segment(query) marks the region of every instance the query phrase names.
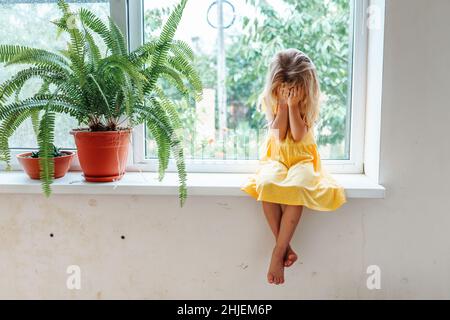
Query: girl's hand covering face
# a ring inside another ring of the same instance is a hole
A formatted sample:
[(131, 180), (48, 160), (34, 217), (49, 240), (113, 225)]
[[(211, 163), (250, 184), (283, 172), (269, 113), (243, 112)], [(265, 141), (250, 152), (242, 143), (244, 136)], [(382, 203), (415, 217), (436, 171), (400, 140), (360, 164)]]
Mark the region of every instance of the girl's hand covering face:
[(301, 98), (300, 88), (297, 86), (289, 86), (286, 84), (282, 84), (277, 90), (278, 102), (281, 107), (286, 107), (284, 106), (293, 107), (298, 107), (300, 102)]
[(289, 92), (289, 88), (284, 84), (282, 84), (279, 88), (278, 86), (277, 92), (278, 102), (280, 107), (286, 107), (288, 106)]
[(301, 97), (300, 88), (297, 86), (295, 86), (289, 89), (287, 102), (289, 107), (299, 107), (299, 105)]

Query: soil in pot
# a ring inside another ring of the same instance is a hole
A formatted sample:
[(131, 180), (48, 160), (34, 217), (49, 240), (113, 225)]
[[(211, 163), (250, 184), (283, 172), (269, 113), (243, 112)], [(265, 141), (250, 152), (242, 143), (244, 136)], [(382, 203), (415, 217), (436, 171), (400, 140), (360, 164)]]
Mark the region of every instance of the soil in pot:
[(86, 130), (75, 130), (70, 133), (74, 136), (80, 165), (86, 181), (93, 182), (110, 182), (120, 180), (125, 173), (127, 161), (131, 130), (107, 131), (97, 131), (93, 132)]
[[(17, 157), (19, 162), (22, 166), (24, 170), (28, 175), (32, 179), (40, 179), (40, 169), (39, 158), (32, 158), (32, 152), (27, 152), (17, 155)], [(68, 171), (70, 167), (73, 158), (75, 154), (74, 152), (66, 151), (61, 151), (62, 156), (57, 157), (53, 158), (54, 160), (54, 178), (57, 179), (63, 177)]]

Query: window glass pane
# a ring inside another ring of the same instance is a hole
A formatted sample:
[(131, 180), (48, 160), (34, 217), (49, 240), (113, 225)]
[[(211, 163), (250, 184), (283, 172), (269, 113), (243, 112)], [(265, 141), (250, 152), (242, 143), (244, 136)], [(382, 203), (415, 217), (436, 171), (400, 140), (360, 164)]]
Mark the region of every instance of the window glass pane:
[[(221, 147), (216, 147), (216, 119), (217, 57), (217, 46), (216, 41), (217, 31), (208, 24), (205, 14), (211, 4), (211, 0), (189, 1), (185, 9), (183, 18), (178, 29), (175, 37), (188, 43), (194, 51), (196, 55), (195, 65), (201, 76), (204, 85), (203, 100), (194, 106), (190, 105), (183, 99), (177, 100), (181, 118), (186, 129), (185, 138), (185, 158), (221, 158)], [(175, 0), (169, 0), (164, 2), (144, 0), (144, 41), (159, 35), (162, 26), (171, 10), (179, 1)], [(146, 147), (146, 158), (157, 158), (156, 143), (147, 132)]]
[[(279, 50), (292, 47), (302, 50), (312, 58), (317, 67), (323, 93), (320, 120), (315, 129), (322, 159), (349, 159), (349, 123), (351, 99), (352, 42), (351, 9), (351, 0), (223, 0), (223, 38), (218, 31), (218, 18), (217, 1), (209, 0), (189, 1), (176, 37), (191, 43), (197, 55), (196, 63), (205, 86), (204, 99), (194, 107), (179, 105), (186, 126), (185, 145), (188, 157), (198, 159), (257, 159), (259, 146), (265, 132), (263, 128), (265, 124), (264, 114), (257, 109), (257, 99), (263, 88), (268, 65), (271, 57)], [(144, 0), (145, 15), (144, 24), (146, 40), (153, 35), (151, 30), (157, 30), (167, 16), (168, 11), (177, 1), (166, 1)], [(147, 139), (146, 158), (156, 158), (156, 149), (152, 139)], [(218, 74), (221, 64), (221, 52), (224, 52), (225, 70), (225, 84), (221, 83)], [(220, 103), (220, 89), (225, 91), (225, 103)], [(221, 116), (221, 109), (226, 111), (226, 121)]]
[[(0, 44), (13, 44), (45, 49), (55, 52), (65, 48), (67, 42), (67, 38), (63, 36), (57, 37), (57, 27), (50, 22), (60, 17), (60, 12), (57, 7), (56, 1), (46, 0), (48, 1), (36, 0), (23, 1), (17, 0), (3, 1), (0, 5)], [(77, 128), (78, 122), (66, 115), (57, 115), (55, 133), (55, 146), (66, 148), (75, 148), (73, 138), (68, 132), (73, 128)], [(12, 148), (32, 148), (36, 147), (36, 139), (32, 129), (31, 120), (26, 120), (9, 141)], [(76, 1), (68, 1), (73, 11), (77, 11), (82, 6), (91, 10), (102, 18), (106, 18), (109, 14), (109, 0), (94, 0), (90, 1), (82, 0)], [(0, 63), (0, 83), (6, 80), (23, 67), (15, 66), (10, 66), (5, 68)], [(31, 80), (25, 86), (21, 93), (21, 97), (29, 97), (39, 89), (40, 82)]]

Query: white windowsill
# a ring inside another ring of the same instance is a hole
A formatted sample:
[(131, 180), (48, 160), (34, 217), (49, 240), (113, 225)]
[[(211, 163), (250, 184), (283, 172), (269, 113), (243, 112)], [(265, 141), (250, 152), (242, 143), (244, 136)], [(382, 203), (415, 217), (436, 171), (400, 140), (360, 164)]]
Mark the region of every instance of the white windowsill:
[[(176, 173), (168, 172), (163, 181), (158, 182), (156, 173), (148, 172), (141, 173), (137, 172), (128, 172), (121, 181), (110, 183), (89, 183), (84, 180), (80, 172), (69, 172), (65, 177), (55, 180), (52, 186), (53, 194), (85, 194), (126, 195), (178, 195), (178, 179)], [(234, 173), (188, 173), (188, 195), (197, 196), (247, 196), (244, 192), (240, 190), (240, 186), (246, 181), (248, 174)], [(335, 179), (345, 188), (347, 198), (385, 198), (385, 188), (374, 182), (368, 177), (362, 174), (334, 174)], [(21, 170), (11, 172), (0, 172), (0, 193), (7, 194), (36, 194), (41, 193), (40, 181), (30, 180)]]

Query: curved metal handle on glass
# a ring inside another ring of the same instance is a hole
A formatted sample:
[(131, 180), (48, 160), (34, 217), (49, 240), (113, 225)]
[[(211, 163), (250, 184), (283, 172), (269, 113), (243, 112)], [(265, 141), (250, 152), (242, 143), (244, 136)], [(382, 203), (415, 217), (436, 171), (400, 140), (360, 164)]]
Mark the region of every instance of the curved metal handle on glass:
[[(227, 0), (222, 0), (222, 2), (227, 4), (231, 7), (233, 15), (233, 17), (231, 21), (227, 26), (223, 26), (223, 29), (226, 29), (230, 27), (234, 24), (236, 18), (236, 14), (234, 5)], [(207, 21), (209, 25), (213, 28), (217, 29), (217, 26), (214, 26), (211, 22), (209, 17), (211, 9), (213, 8), (213, 6), (218, 4), (218, 1), (216, 0), (217, 1), (213, 1), (208, 8), (207, 13)]]

